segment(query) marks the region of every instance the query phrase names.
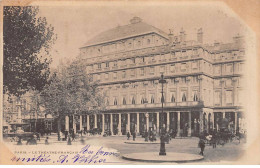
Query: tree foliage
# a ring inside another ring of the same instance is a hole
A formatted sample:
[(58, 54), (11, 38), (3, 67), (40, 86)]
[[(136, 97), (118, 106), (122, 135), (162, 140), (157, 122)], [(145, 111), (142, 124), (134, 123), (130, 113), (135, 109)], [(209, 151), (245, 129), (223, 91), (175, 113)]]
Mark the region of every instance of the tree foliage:
[(48, 24), (45, 17), (38, 17), (39, 9), (36, 7), (29, 6), (25, 7), (15, 6), (5, 6), (3, 12), (3, 41), (4, 55), (3, 78), (4, 92), (12, 95), (19, 96), (23, 94), (30, 89), (35, 90), (42, 90), (44, 86), (47, 82), (50, 74), (49, 65), (51, 62), (50, 54), (49, 52), (56, 39), (56, 35), (54, 33), (54, 28)]
[(43, 103), (47, 112), (52, 114), (55, 116), (61, 116), (65, 114), (97, 113), (105, 109), (105, 105), (103, 99), (102, 92), (98, 88), (97, 83), (91, 82), (91, 78), (83, 71), (83, 69), (77, 66), (69, 66), (61, 65), (51, 76), (50, 84), (46, 85), (43, 90), (41, 94), (43, 99), (42, 100)]

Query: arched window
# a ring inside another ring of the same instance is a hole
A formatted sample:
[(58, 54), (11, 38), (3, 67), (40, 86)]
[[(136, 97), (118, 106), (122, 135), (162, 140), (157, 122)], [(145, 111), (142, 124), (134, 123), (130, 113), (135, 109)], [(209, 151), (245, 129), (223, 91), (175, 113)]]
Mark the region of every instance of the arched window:
[(123, 101), (123, 105), (126, 105), (126, 100), (124, 96)]
[(117, 105), (117, 99), (115, 97), (114, 101), (114, 105)]
[(147, 43), (149, 46), (150, 42), (150, 39), (147, 39)]
[(198, 101), (198, 97), (196, 93), (194, 93), (193, 100), (194, 101)]
[(132, 100), (132, 104), (135, 104), (135, 98), (133, 96)]
[(107, 103), (108, 106), (109, 104), (109, 100), (108, 98), (106, 103)]
[(171, 100), (171, 102), (175, 102), (175, 98), (173, 93), (172, 95)]
[(151, 99), (151, 103), (154, 103), (154, 96), (152, 94)]
[(141, 100), (141, 104), (145, 104), (146, 101), (142, 96)]
[(186, 101), (186, 97), (185, 93), (183, 93), (182, 100), (182, 102), (185, 102)]

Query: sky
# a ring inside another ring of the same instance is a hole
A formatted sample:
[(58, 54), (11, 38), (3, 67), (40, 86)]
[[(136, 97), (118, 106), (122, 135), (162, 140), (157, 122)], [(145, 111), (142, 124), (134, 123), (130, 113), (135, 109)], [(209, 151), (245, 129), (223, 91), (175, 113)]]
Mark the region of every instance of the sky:
[(204, 43), (212, 43), (216, 40), (220, 42), (231, 42), (234, 36), (238, 34), (243, 35), (247, 29), (236, 16), (225, 7), (223, 8), (215, 3), (206, 4), (196, 3), (170, 3), (137, 3), (97, 3), (91, 2), (93, 3), (85, 3), (65, 5), (40, 6), (40, 11), (39, 16), (46, 17), (48, 23), (52, 25), (54, 28), (58, 38), (52, 50), (53, 64), (50, 66), (55, 67), (62, 60), (75, 58), (79, 53), (79, 48), (89, 40), (100, 33), (116, 26), (129, 24), (129, 20), (135, 16), (140, 17), (145, 22), (169, 33), (169, 29), (173, 29), (173, 34), (179, 34), (181, 27), (186, 31), (187, 39), (196, 39), (197, 29), (202, 28), (204, 35)]

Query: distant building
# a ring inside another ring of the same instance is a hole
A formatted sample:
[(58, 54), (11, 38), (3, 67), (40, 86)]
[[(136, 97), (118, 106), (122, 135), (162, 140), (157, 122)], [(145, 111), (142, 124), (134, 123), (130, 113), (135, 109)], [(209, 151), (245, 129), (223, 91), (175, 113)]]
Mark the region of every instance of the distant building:
[[(99, 82), (99, 86), (106, 97), (107, 110), (95, 115), (65, 116), (65, 129), (86, 130), (97, 128), (101, 129), (103, 133), (109, 130), (114, 135), (126, 134), (128, 131), (133, 132), (142, 133), (148, 130), (153, 130), (159, 132), (161, 127), (165, 126), (168, 131), (177, 131), (177, 136), (189, 136), (198, 135), (200, 132), (223, 128), (223, 121), (227, 121), (227, 127), (235, 132), (239, 129), (239, 122), (243, 116), (241, 108), (242, 96), (241, 75), (244, 69), (245, 50), (243, 45), (244, 41), (243, 37), (239, 36), (234, 37), (233, 43), (222, 43), (216, 42), (210, 46), (203, 43), (203, 30), (199, 29), (197, 33), (197, 40), (187, 40), (185, 31), (181, 30), (179, 34), (168, 34), (157, 28), (145, 23), (139, 17), (134, 17), (128, 25), (119, 26), (101, 33), (80, 48), (80, 62), (92, 79)], [(158, 81), (163, 73), (167, 83), (164, 86), (164, 114), (161, 113), (161, 85)]]
[(53, 130), (53, 124), (54, 120), (52, 116), (50, 114), (46, 114), (44, 109), (41, 105), (37, 110), (37, 101), (30, 92), (27, 92), (26, 94), (20, 97), (20, 101), (17, 97), (13, 96), (4, 95), (4, 109), (3, 113), (4, 129), (6, 129), (10, 132), (11, 130), (14, 131), (16, 130), (15, 125), (19, 123), (24, 123), (23, 127), (24, 131), (29, 132), (33, 132), (36, 130), (38, 133), (41, 129), (46, 130)]

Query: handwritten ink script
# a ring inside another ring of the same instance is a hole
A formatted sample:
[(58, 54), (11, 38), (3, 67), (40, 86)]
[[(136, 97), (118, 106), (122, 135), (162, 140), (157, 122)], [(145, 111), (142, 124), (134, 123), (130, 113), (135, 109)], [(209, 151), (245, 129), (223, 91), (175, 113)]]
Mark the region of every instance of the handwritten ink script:
[(114, 162), (109, 160), (113, 157), (117, 158), (119, 157), (119, 153), (105, 150), (102, 146), (97, 149), (92, 148), (91, 145), (86, 145), (78, 152), (73, 153), (72, 155), (66, 154), (68, 153), (58, 155), (58, 157), (53, 157), (52, 153), (46, 153), (36, 154), (35, 153), (33, 157), (19, 157), (15, 156), (10, 160), (14, 162), (20, 162), (18, 161), (29, 163), (45, 163), (62, 164), (66, 164), (64, 163), (71, 164), (69, 163), (78, 164), (97, 164), (112, 163)]

